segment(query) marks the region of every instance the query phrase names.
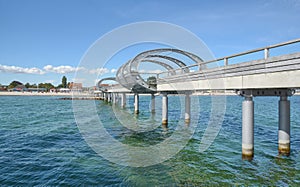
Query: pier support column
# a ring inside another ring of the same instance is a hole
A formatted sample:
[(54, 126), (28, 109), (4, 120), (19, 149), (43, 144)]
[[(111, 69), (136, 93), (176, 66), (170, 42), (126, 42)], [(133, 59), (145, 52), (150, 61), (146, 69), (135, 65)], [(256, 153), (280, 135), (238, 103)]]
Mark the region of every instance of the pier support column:
[(108, 99), (107, 93), (104, 92), (103, 95), (104, 93), (104, 100), (107, 101)]
[(124, 108), (125, 108), (126, 104), (126, 95), (127, 94), (123, 93), (121, 95), (121, 107)]
[(151, 113), (155, 113), (155, 98), (154, 94), (151, 94)]
[(107, 93), (108, 95), (108, 100), (106, 101), (111, 102), (112, 97), (111, 93)]
[(135, 109), (134, 113), (137, 114), (139, 113), (139, 96), (136, 92), (134, 95), (134, 105)]
[(191, 106), (190, 97), (190, 93), (186, 93), (185, 98), (185, 122), (188, 123), (190, 122), (190, 104)]
[(245, 99), (242, 104), (242, 158), (246, 160), (252, 160), (254, 155), (254, 105), (253, 98), (248, 96), (246, 96)]
[(117, 104), (119, 100), (119, 93), (115, 93), (115, 104)]
[(117, 93), (113, 93), (113, 103), (116, 104), (117, 104), (118, 100), (118, 94)]
[(167, 93), (163, 93), (162, 100), (162, 125), (166, 126), (168, 123), (168, 100)]
[(287, 97), (288, 96), (280, 96), (279, 107), (279, 120), (278, 139), (278, 150), (279, 154), (289, 156), (290, 154), (290, 102)]
[(115, 104), (115, 93), (111, 93), (112, 97), (111, 100), (112, 104)]

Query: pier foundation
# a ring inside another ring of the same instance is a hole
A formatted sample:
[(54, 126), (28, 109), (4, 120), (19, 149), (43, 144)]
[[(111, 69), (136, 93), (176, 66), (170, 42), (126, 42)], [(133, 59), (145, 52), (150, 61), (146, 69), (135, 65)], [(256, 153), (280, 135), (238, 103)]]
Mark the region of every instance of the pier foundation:
[(121, 95), (121, 107), (124, 108), (125, 108), (126, 104), (126, 95), (127, 94), (123, 93)]
[(162, 100), (162, 125), (167, 126), (168, 122), (168, 100), (167, 93), (163, 93)]
[(134, 108), (135, 108), (134, 112), (135, 114), (139, 114), (139, 96), (136, 92), (134, 95)]
[(155, 98), (154, 94), (151, 94), (151, 113), (155, 113)]
[(185, 121), (186, 123), (190, 123), (190, 107), (191, 103), (190, 98), (190, 93), (186, 93), (185, 98)]
[(117, 94), (116, 93), (112, 93), (112, 103), (115, 104), (116, 104), (117, 100)]
[(108, 95), (108, 100), (106, 101), (111, 102), (112, 97), (111, 93), (107, 93)]
[(242, 158), (245, 160), (252, 160), (254, 156), (254, 105), (253, 98), (249, 96), (247, 97), (245, 97), (245, 99), (242, 104)]
[(106, 93), (104, 93), (104, 100), (107, 101), (108, 101), (108, 94)]
[(290, 102), (287, 97), (288, 96), (280, 96), (279, 105), (279, 120), (278, 139), (278, 151), (280, 155), (282, 155), (289, 156), (290, 154)]

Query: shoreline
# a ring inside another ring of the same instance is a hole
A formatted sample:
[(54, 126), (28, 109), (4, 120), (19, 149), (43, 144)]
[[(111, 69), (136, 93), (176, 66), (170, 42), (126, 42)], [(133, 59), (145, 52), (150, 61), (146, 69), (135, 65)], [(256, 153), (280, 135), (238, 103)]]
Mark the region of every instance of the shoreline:
[[(0, 97), (3, 96), (57, 96), (72, 97), (72, 96), (76, 97), (80, 96), (81, 97), (98, 97), (96, 96), (91, 95), (93, 94), (85, 93), (79, 93), (81, 94), (75, 93), (62, 93), (58, 92), (58, 93), (47, 92), (41, 93), (43, 92), (36, 93), (38, 92), (12, 92), (0, 91)], [(224, 93), (193, 93), (190, 95), (205, 96), (239, 96), (233, 92), (226, 92)], [(299, 92), (297, 92), (293, 95), (295, 96), (299, 96), (300, 94)], [(133, 95), (133, 93), (128, 93), (128, 95)], [(148, 94), (139, 94), (142, 95), (150, 95)]]
[(59, 93), (43, 92), (45, 93), (39, 92), (40, 93), (34, 92), (0, 92), (0, 96), (72, 96), (72, 93)]

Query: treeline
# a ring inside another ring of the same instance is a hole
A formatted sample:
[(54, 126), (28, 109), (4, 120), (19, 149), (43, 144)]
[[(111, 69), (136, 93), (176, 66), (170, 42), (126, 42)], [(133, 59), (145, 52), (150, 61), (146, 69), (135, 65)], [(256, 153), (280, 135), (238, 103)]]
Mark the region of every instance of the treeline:
[(46, 83), (32, 84), (28, 83), (24, 84), (21, 82), (17, 81), (13, 81), (8, 85), (8, 89), (12, 89), (16, 87), (24, 85), (27, 88), (45, 88), (48, 92), (50, 89), (67, 88), (68, 88), (70, 83), (67, 83), (67, 78), (64, 76), (63, 75), (62, 82), (62, 83), (57, 86), (55, 86), (51, 83)]

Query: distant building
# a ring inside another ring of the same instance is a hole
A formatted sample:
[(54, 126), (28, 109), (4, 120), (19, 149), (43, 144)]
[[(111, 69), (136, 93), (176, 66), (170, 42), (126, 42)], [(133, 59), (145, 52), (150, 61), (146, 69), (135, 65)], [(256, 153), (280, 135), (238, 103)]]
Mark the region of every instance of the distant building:
[(82, 91), (83, 87), (82, 88), (82, 83), (78, 83), (72, 82), (69, 84), (69, 89), (72, 91)]
[(64, 93), (69, 93), (71, 90), (68, 88), (61, 88), (60, 87), (59, 92)]
[(29, 90), (24, 86), (26, 85), (17, 85), (17, 86), (11, 89), (9, 89), (9, 91), (22, 92)]
[(100, 84), (100, 87), (109, 87), (109, 84)]
[(51, 93), (57, 93), (58, 92), (57, 89), (53, 88), (52, 88), (48, 91)]
[(0, 91), (7, 91), (8, 86), (6, 85), (0, 85)]
[(45, 88), (28, 88), (27, 91), (32, 92), (45, 92), (48, 90)]

